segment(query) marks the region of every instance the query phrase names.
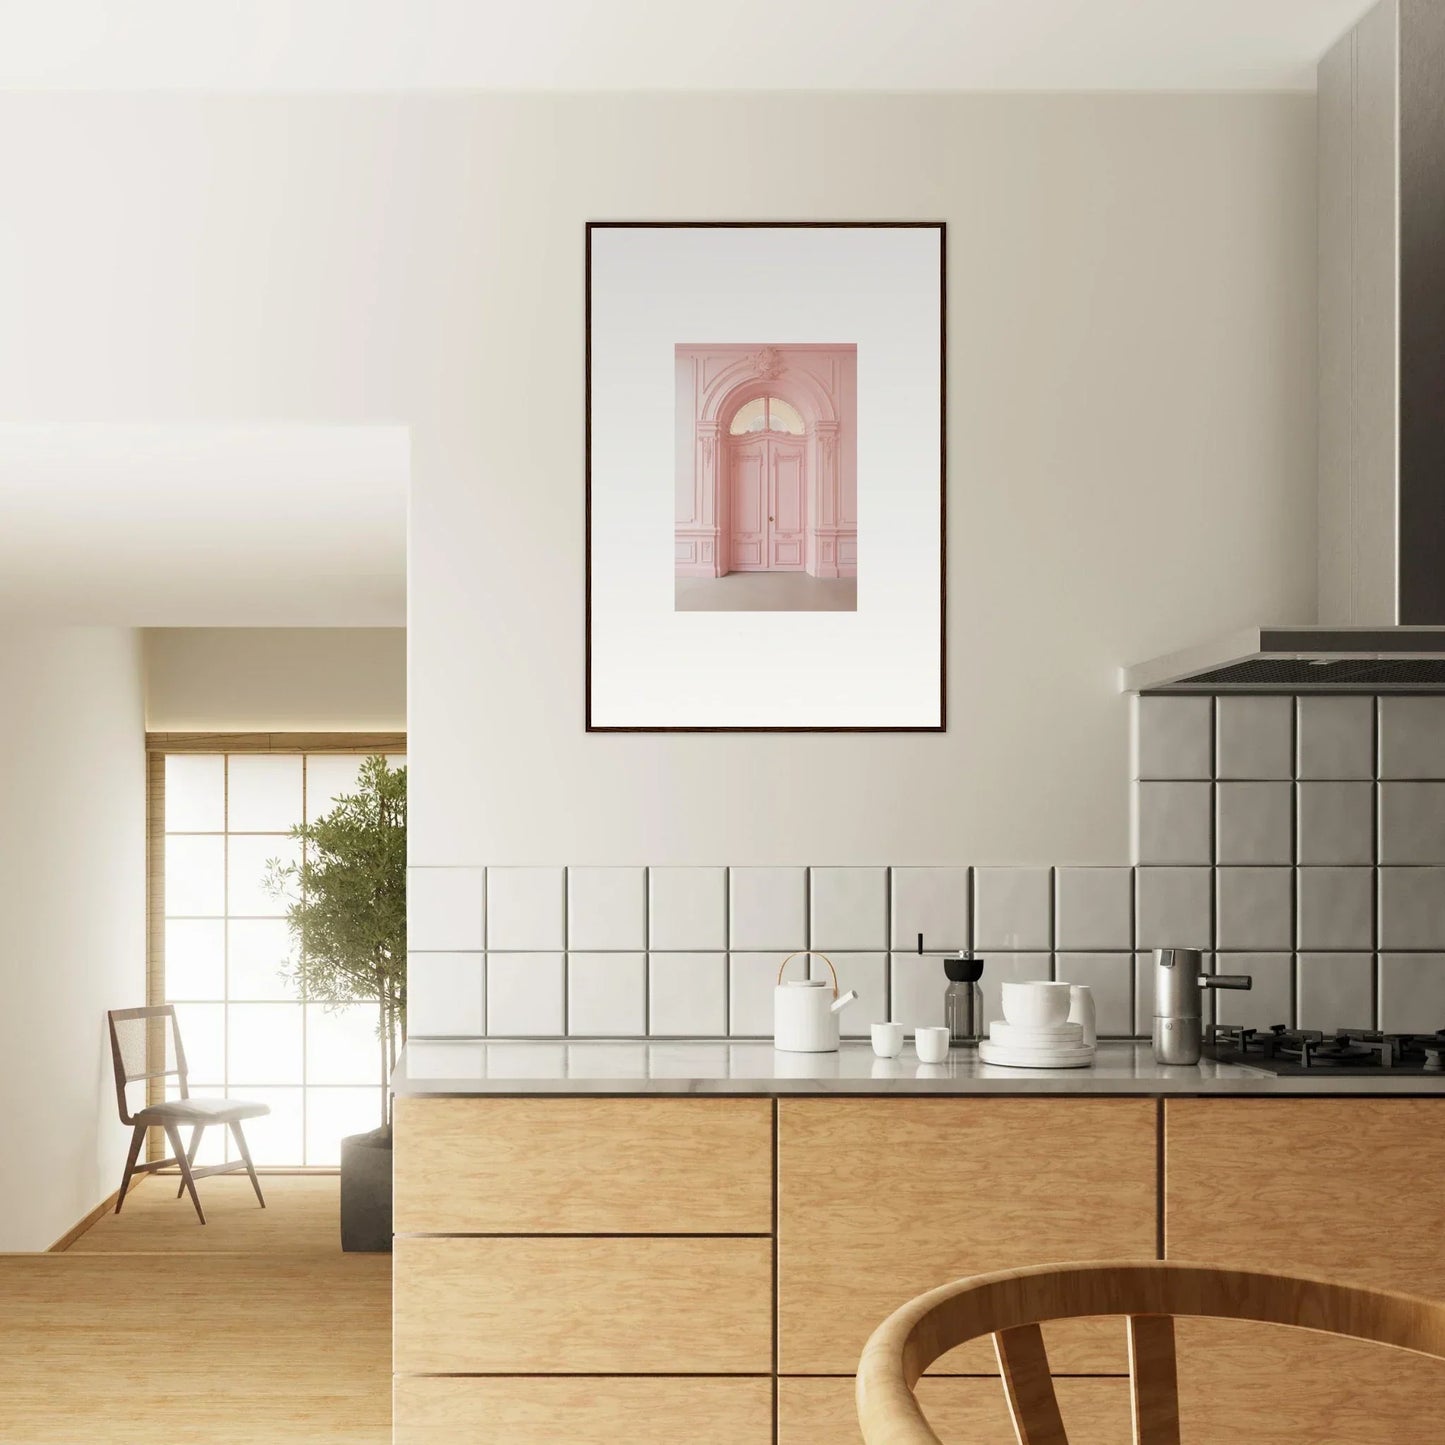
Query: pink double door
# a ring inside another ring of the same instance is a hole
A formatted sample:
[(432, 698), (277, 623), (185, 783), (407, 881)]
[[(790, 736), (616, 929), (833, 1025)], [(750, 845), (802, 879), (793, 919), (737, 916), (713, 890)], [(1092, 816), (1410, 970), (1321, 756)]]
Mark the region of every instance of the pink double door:
[(804, 443), (800, 437), (772, 434), (741, 437), (731, 447), (730, 490), (731, 570), (803, 570), (805, 562), (805, 508)]

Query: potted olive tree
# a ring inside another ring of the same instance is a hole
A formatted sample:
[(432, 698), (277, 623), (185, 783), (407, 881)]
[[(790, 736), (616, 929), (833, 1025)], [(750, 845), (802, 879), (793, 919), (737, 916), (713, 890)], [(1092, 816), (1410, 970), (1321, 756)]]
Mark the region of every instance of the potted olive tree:
[(300, 862), (285, 864), (273, 859), (267, 865), (266, 884), (271, 893), (287, 902), (287, 920), (295, 947), (287, 972), (304, 999), (331, 1005), (372, 1000), (377, 1006), (378, 1070), (387, 1104), (382, 1127), (341, 1141), (341, 1230), (343, 1250), (390, 1251), (392, 1231), (392, 1146), (388, 1081), (405, 1034), (406, 982), (406, 767), (392, 768), (383, 756), (371, 756), (360, 765), (355, 791), (336, 797), (327, 813), (290, 831), (302, 845)]

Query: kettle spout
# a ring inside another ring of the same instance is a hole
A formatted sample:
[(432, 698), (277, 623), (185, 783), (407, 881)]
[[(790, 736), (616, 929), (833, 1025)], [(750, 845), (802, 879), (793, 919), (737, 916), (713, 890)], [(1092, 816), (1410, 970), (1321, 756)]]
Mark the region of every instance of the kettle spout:
[(836, 1014), (850, 1004), (857, 1001), (858, 995), (855, 990), (850, 990), (836, 999), (831, 1005), (830, 1012)]

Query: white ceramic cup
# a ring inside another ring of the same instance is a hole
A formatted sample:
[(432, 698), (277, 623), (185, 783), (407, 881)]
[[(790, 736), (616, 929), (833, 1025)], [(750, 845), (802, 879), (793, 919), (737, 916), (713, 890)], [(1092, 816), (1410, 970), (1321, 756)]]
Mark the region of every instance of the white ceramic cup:
[(1070, 1009), (1068, 1017), (1070, 1023), (1079, 1024), (1082, 1028), (1082, 1041), (1086, 1046), (1095, 1047), (1097, 1040), (1096, 1007), (1091, 987), (1082, 985), (1070, 985)]
[(879, 1022), (871, 1024), (871, 1035), (873, 1051), (878, 1058), (894, 1058), (900, 1055), (903, 1049), (905, 1032), (902, 1024), (894, 1022)]
[(1071, 1000), (1071, 985), (1065, 982), (1038, 981), (1006, 982), (1001, 985), (1003, 1012), (1007, 1022), (1019, 1028), (1053, 1028), (1068, 1021)]
[(937, 1064), (943, 1062), (948, 1056), (950, 1044), (950, 1029), (944, 1026), (927, 1026), (914, 1029), (915, 1050), (920, 1061), (929, 1064)]

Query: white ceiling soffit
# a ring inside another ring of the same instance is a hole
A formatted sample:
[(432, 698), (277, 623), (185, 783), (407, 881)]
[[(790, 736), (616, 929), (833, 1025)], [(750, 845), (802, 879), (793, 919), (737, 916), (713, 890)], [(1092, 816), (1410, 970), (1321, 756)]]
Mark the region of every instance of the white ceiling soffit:
[(729, 0), (724, 6), (693, 0), (120, 0), (0, 0), (0, 89), (319, 91), (467, 89), (546, 90), (1312, 90), (1316, 59), (1374, 0)]
[(0, 425), (0, 619), (123, 626), (398, 626), (406, 624), (406, 524), (410, 439), (405, 427), (57, 425)]

